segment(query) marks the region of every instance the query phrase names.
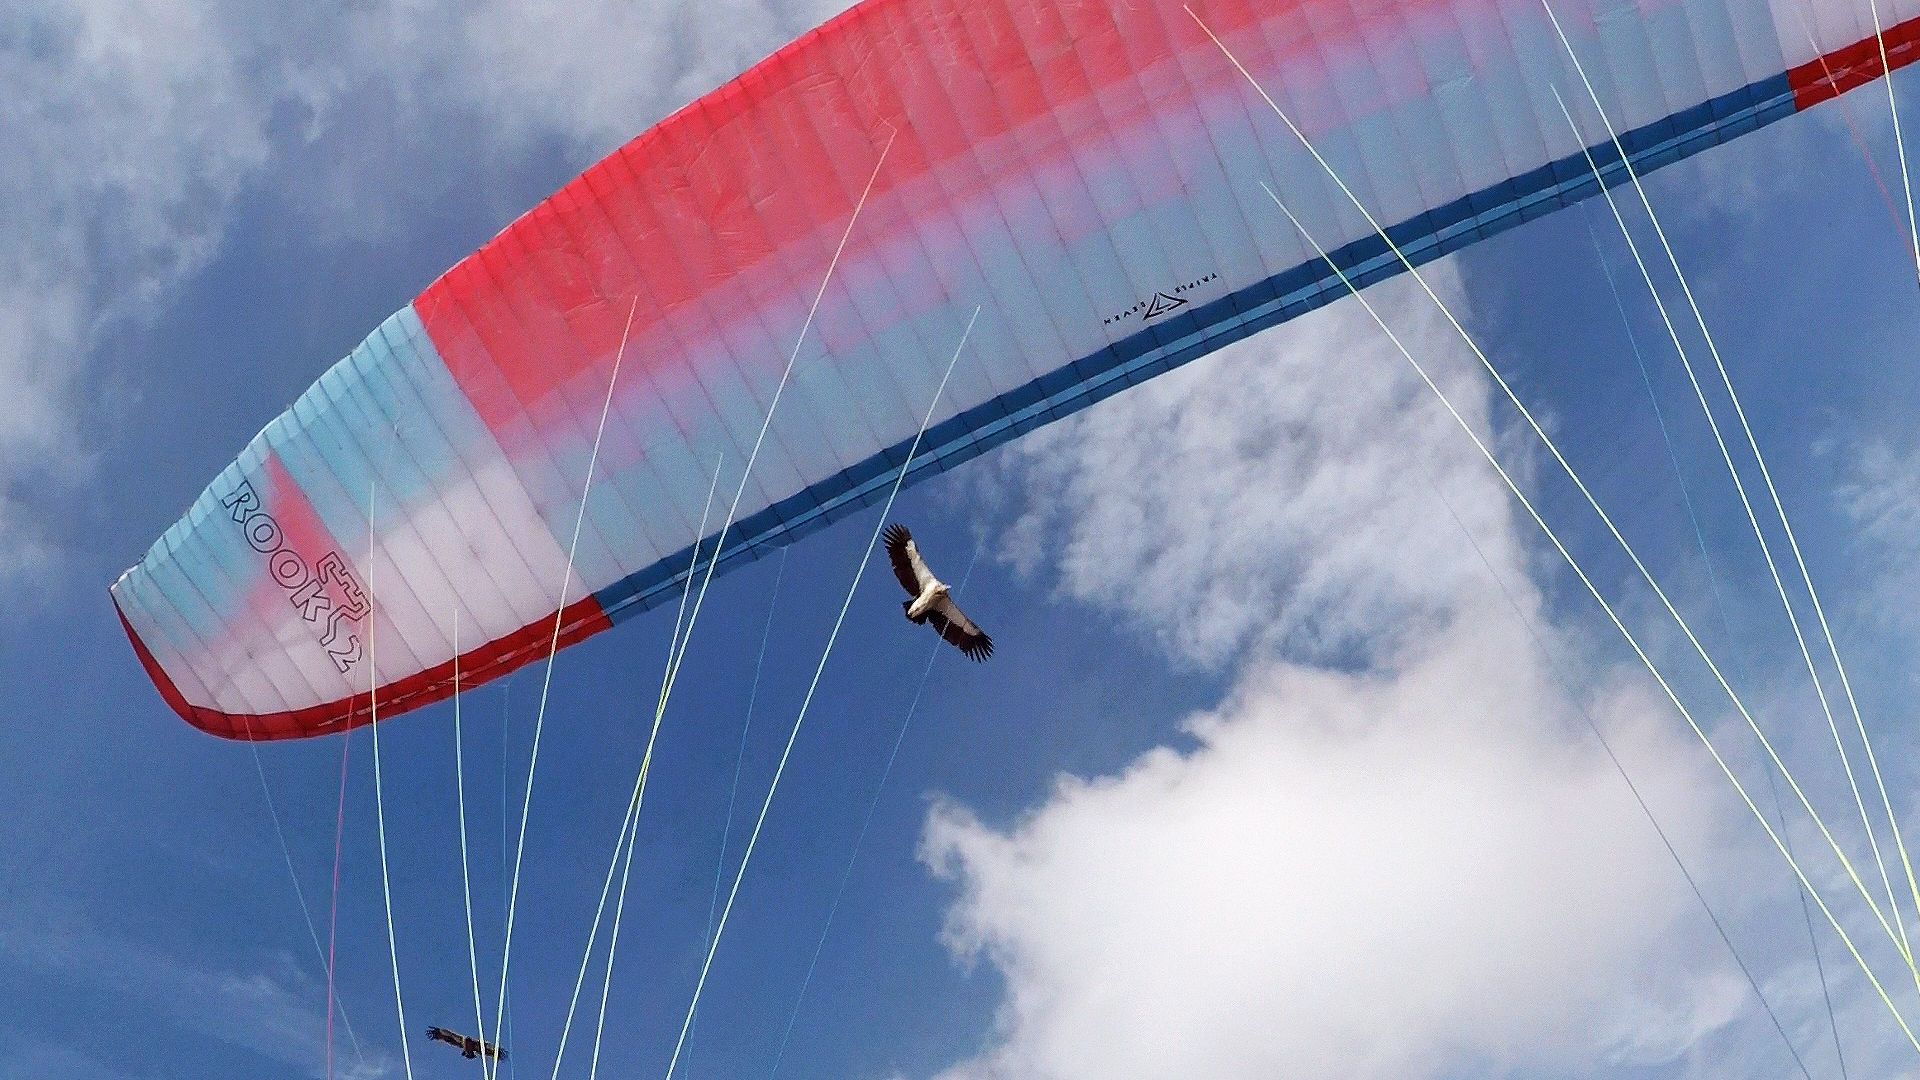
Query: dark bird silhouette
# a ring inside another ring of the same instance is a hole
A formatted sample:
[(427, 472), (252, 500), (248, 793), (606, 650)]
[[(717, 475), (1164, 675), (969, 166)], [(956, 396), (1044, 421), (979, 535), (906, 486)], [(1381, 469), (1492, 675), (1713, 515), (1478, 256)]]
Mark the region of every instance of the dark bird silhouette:
[(465, 1058), (472, 1059), (483, 1056), (492, 1058), (497, 1061), (505, 1059), (508, 1055), (504, 1049), (475, 1037), (462, 1035), (441, 1027), (435, 1026), (428, 1028), (426, 1033), (429, 1039), (446, 1043), (459, 1049)]

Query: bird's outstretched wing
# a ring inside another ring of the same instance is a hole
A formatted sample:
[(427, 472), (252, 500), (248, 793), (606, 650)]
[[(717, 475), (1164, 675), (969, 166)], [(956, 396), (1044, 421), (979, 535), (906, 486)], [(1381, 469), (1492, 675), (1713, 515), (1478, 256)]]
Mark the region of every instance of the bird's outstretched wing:
[(883, 535), (887, 555), (894, 574), (909, 596), (918, 597), (928, 581), (932, 580), (932, 574), (920, 556), (910, 532), (905, 527), (896, 523), (888, 526)]
[(950, 598), (942, 596), (928, 612), (928, 619), (943, 639), (956, 647), (968, 658), (977, 662), (983, 661), (992, 654), (993, 647), (991, 638), (977, 627)]

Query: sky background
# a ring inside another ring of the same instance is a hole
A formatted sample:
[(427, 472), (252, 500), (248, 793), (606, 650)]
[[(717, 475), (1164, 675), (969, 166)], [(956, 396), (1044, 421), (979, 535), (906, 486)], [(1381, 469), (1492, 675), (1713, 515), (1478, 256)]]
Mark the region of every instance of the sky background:
[[(891, 575), (869, 568), (798, 741), (704, 994), (682, 1076), (765, 1075), (802, 1077), (1769, 1077), (1841, 1075), (1814, 953), (1792, 878), (1738, 797), (1587, 595), (1362, 309), (1346, 301), (1183, 368), (905, 492), (894, 510), (950, 582), (996, 640), (992, 663), (969, 666), (899, 619)], [(82, 0), (0, 15), (0, 448), (0, 1078), (324, 1077), (325, 983), (294, 881), (325, 939), (342, 739), (248, 747), (200, 735), (167, 711), (130, 654), (105, 590), (256, 431), (408, 296), (611, 147), (832, 13), (834, 5), (384, 2), (292, 15), (242, 4)], [(1898, 221), (1860, 150), (1900, 194), (1884, 91), (1877, 85), (1653, 174), (1647, 184), (1733, 375), (1816, 578), (1900, 813), (1911, 817), (1920, 512), (1919, 369), (1909, 362), (1920, 308)], [(1590, 203), (1507, 232), (1432, 267), (1431, 278), (1648, 561), (1857, 861), (1867, 850), (1809, 682), (1703, 418), (1605, 205)], [(730, 873), (876, 517), (870, 511), (715, 582), (659, 739), (607, 1012), (607, 1075), (663, 1074), (703, 956), (724, 832)], [(553, 674), (514, 939), (509, 1076), (546, 1077), (674, 627), (670, 606), (562, 653)], [(456, 813), (452, 704), (382, 724), (381, 750), (397, 951), (415, 1077), (471, 1076), (475, 1066), (418, 1037), (428, 1023), (473, 1030)], [(1623, 557), (1426, 298), (1401, 279), (1368, 294), (1509, 464), (1769, 812), (1753, 739)], [(405, 1075), (380, 885), (369, 733), (351, 738), (339, 907), (335, 1076)], [(491, 1023), (509, 849), (543, 673), (536, 666), (461, 699), (474, 909)], [(1824, 924), (1815, 931), (1849, 1076), (1920, 1075), (1920, 1060)], [(1920, 1000), (1803, 813), (1786, 832), (1908, 1016)], [(1694, 877), (1787, 1032), (1785, 1043), (1588, 724), (1598, 725)], [(935, 660), (798, 1012), (795, 1004), (881, 774), (930, 656)], [(1701, 528), (1703, 557), (1633, 350), (1637, 339)], [(585, 1076), (593, 997), (565, 1065)]]

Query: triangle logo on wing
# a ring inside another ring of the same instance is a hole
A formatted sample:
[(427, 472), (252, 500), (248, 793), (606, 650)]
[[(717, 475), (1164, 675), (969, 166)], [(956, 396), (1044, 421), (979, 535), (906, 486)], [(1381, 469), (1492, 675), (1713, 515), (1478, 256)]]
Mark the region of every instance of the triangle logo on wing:
[(1185, 305), (1187, 301), (1182, 298), (1171, 296), (1163, 292), (1156, 292), (1143, 314), (1143, 320), (1150, 320)]

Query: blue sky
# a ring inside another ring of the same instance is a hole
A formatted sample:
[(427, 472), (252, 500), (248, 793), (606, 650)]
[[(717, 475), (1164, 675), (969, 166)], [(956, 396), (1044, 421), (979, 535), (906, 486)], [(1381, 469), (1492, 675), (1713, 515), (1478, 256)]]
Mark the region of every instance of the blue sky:
[[(784, 1076), (1474, 1075), (1786, 1076), (1793, 1067), (1765, 1014), (1579, 716), (1593, 714), (1694, 872), (1815, 1077), (1839, 1075), (1799, 903), (1776, 853), (1644, 672), (1357, 305), (1344, 303), (1192, 366), (905, 493), (896, 509), (950, 581), (980, 552), (965, 599), (999, 644), (985, 667), (938, 654), (780, 1066)], [(740, 2), (660, 15), (607, 5), (378, 5), (335, 17), (104, 0), (0, 17), (7, 125), (27, 151), (0, 163), (0, 328), (0, 745), (0, 1077), (323, 1076), (324, 985), (248, 748), (197, 734), (168, 713), (130, 655), (104, 590), (250, 436), (403, 299), (616, 142), (829, 13)], [(1907, 356), (1920, 309), (1900, 235), (1832, 104), (1660, 172), (1647, 184), (1716, 333), (1815, 571), (1901, 813), (1910, 813), (1919, 452), (1908, 417), (1920, 390)], [(1677, 598), (1857, 859), (1866, 852), (1826, 731), (1742, 514), (1610, 216), (1593, 204), (1519, 228), (1439, 264), (1432, 277)], [(608, 1074), (663, 1072), (697, 974), (742, 726), (752, 712), (730, 852), (738, 852), (871, 528), (866, 514), (717, 582), (660, 737), (609, 1008)], [(837, 885), (932, 642), (898, 620), (889, 576), (873, 568), (826, 671), (704, 995), (685, 1075), (754, 1075), (770, 1069)], [(513, 1065), (545, 1076), (673, 627), (663, 609), (560, 655), (535, 788), (513, 961)], [(466, 1075), (467, 1063), (417, 1039), (426, 1024), (472, 1028), (453, 786), (451, 705), (384, 725), (381, 746), (399, 961), (416, 1077)], [(1750, 738), (1602, 531), (1426, 302), (1402, 280), (1373, 290), (1384, 313), (1466, 404), (1746, 778), (1765, 791)], [(352, 739), (339, 922), (339, 990), (362, 1052), (340, 1037), (338, 1075), (403, 1075), (374, 829), (369, 739)], [(465, 696), (467, 813), (488, 1006), (501, 936), (504, 809), (517, 809), (541, 678), (534, 668)], [(296, 875), (324, 935), (340, 739), (260, 749)], [(1852, 1076), (1913, 1074), (1916, 1059), (1824, 925), (1817, 932)], [(1620, 284), (1720, 579), (1721, 617), (1588, 227)], [(1877, 86), (1845, 102), (1897, 196), (1891, 129)], [(1863, 941), (1868, 927), (1836, 866), (1809, 856), (1810, 874)], [(755, 656), (771, 605), (774, 646), (754, 688)], [(1911, 1013), (1889, 950), (1868, 953)], [(1823, 844), (1802, 815), (1796, 850)]]

